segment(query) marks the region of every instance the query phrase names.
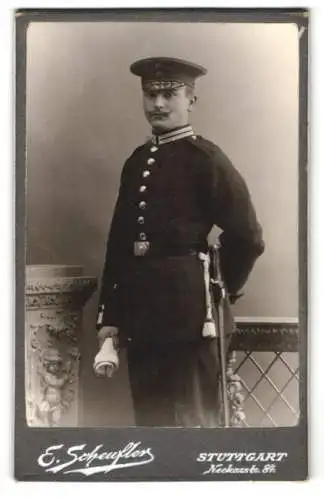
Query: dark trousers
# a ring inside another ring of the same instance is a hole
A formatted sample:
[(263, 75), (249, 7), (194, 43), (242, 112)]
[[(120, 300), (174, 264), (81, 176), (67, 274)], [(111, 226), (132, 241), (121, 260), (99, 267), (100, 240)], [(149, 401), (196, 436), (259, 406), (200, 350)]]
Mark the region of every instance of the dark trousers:
[(221, 404), (221, 386), (220, 382), (221, 372), (219, 348), (219, 339), (202, 339), (194, 342), (174, 342), (154, 344), (146, 343), (131, 343), (128, 347), (128, 362), (130, 383), (137, 426), (182, 427), (220, 427), (222, 419), (220, 414)]

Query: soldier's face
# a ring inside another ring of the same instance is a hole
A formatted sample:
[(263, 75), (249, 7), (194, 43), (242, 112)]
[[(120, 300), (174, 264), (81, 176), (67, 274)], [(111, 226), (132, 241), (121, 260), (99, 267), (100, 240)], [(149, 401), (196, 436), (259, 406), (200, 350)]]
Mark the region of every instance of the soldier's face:
[(161, 133), (180, 127), (187, 125), (189, 122), (189, 114), (193, 106), (196, 101), (196, 97), (191, 90), (185, 87), (182, 87), (177, 89), (144, 91), (143, 95), (144, 113), (154, 132)]

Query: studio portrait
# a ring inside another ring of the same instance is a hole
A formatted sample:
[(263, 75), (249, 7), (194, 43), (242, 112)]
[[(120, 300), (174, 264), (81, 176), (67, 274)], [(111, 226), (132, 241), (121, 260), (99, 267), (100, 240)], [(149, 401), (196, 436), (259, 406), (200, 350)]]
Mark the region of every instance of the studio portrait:
[(195, 22), (144, 20), (140, 20), (30, 22), (26, 34), (26, 137), (25, 208), (26, 212), (25, 371), (26, 420), (29, 427), (103, 427), (256, 428), (297, 426), (300, 414), (299, 289), (298, 245), (299, 223), (299, 32), (296, 23), (254, 22)]

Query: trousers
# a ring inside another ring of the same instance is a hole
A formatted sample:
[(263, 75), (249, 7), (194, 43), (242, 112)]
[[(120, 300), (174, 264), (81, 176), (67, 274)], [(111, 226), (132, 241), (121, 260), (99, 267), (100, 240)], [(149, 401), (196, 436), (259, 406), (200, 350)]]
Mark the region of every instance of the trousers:
[[(222, 423), (221, 409), (222, 405), (220, 352), (218, 339), (203, 339), (196, 341), (189, 342), (145, 343), (131, 343), (127, 349), (129, 378), (135, 416), (136, 426), (179, 427), (220, 427)], [(229, 339), (228, 337), (226, 349), (228, 351)]]

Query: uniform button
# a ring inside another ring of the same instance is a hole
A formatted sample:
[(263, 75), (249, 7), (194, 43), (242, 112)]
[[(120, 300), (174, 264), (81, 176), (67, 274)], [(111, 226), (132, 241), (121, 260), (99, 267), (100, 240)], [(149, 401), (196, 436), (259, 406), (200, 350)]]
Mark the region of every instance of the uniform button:
[(146, 203), (145, 201), (141, 201), (139, 204), (139, 208), (141, 209), (145, 209), (147, 204)]
[(150, 165), (154, 164), (155, 163), (155, 159), (154, 158), (150, 158), (147, 160), (147, 164)]
[(196, 140), (198, 138), (196, 137), (198, 136), (194, 135), (193, 134), (192, 139)]
[(146, 191), (147, 187), (145, 185), (141, 185), (139, 189), (139, 193), (140, 192), (142, 193)]
[(154, 153), (155, 152), (159, 149), (155, 146), (152, 146), (150, 149), (150, 151)]
[(137, 220), (139, 224), (144, 224), (144, 217), (143, 216), (139, 216)]
[(139, 237), (141, 241), (145, 241), (147, 238), (147, 237), (146, 233), (142, 232), (139, 234)]
[(150, 175), (150, 171), (149, 170), (145, 170), (144, 172), (143, 170), (142, 176), (145, 178), (149, 176)]

